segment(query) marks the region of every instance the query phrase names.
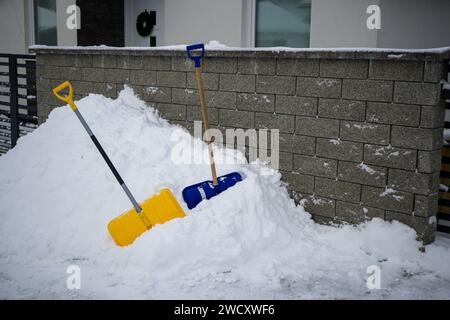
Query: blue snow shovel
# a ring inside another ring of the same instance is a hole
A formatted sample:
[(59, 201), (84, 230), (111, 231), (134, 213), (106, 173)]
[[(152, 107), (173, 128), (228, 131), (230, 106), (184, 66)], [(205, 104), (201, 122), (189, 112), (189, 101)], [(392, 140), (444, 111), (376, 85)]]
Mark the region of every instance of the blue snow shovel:
[[(204, 127), (205, 133), (205, 141), (208, 145), (208, 151), (212, 176), (212, 181), (206, 181), (186, 187), (182, 192), (183, 198), (189, 209), (193, 208), (204, 199), (209, 199), (217, 195), (233, 186), (238, 182), (243, 180), (243, 176), (237, 172), (233, 172), (223, 176), (217, 177), (216, 169), (214, 159), (212, 143), (209, 131), (208, 116), (206, 104), (204, 85), (202, 74), (201, 63), (205, 51), (204, 44), (197, 44), (188, 46), (186, 46), (188, 57), (194, 61), (195, 67), (195, 71), (199, 92), (200, 104)], [(199, 54), (193, 55), (195, 50), (200, 50)]]

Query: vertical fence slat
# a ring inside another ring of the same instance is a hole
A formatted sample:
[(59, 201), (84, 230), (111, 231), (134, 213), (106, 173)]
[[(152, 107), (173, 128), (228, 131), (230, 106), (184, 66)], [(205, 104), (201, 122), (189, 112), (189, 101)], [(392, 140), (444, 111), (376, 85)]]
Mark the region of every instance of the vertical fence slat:
[(19, 136), (18, 111), (18, 90), (17, 83), (18, 85), (17, 72), (17, 59), (13, 56), (9, 56), (9, 72), (10, 94), (10, 112), (11, 134), (11, 145), (12, 149), (16, 144)]

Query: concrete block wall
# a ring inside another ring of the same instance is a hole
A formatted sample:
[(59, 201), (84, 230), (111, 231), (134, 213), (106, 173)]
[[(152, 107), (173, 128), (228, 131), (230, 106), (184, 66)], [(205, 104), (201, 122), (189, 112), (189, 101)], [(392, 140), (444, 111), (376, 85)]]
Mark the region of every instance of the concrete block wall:
[[(305, 51), (293, 52), (247, 51), (208, 51), (203, 66), (210, 123), (215, 128), (271, 128), (280, 130), (280, 171), (294, 199), (303, 203), (315, 220), (322, 223), (341, 222), (359, 223), (373, 217), (400, 221), (414, 228), (424, 242), (431, 242), (434, 236), (438, 199), (441, 144), (445, 109), (440, 97), (442, 79), (446, 77), (449, 55), (448, 51), (437, 52), (325, 51)], [(65, 80), (71, 80), (79, 98), (93, 92), (115, 97), (125, 84), (132, 86), (143, 99), (158, 109), (164, 117), (191, 130), (194, 120), (201, 120), (196, 82), (193, 65), (183, 51), (147, 50), (140, 51), (95, 49), (91, 48), (69, 50), (54, 48), (37, 48), (37, 67), (38, 113), (41, 122), (45, 120), (50, 110), (60, 104), (51, 93), (51, 88)]]

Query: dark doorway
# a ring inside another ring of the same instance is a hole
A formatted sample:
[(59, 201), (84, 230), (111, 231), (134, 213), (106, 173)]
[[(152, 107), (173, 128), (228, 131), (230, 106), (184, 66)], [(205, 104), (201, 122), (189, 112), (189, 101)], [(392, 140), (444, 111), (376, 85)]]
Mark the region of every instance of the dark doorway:
[(102, 45), (123, 47), (125, 42), (124, 37), (124, 0), (110, 0), (106, 1), (96, 0), (77, 0), (76, 2), (80, 9), (81, 15), (81, 28), (77, 31), (78, 45), (83, 46)]

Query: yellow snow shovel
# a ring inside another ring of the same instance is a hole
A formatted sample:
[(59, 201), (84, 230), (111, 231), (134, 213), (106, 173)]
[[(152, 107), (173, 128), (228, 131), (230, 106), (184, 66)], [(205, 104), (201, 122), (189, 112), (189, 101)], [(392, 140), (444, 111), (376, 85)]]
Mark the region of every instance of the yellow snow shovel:
[[(185, 213), (169, 189), (163, 189), (157, 194), (146, 200), (142, 203), (138, 204), (95, 136), (79, 111), (73, 100), (73, 89), (69, 81), (67, 81), (53, 89), (54, 95), (59, 99), (69, 104), (100, 153), (131, 202), (134, 208), (124, 213), (110, 221), (108, 225), (108, 229), (115, 242), (120, 246), (126, 246), (132, 244), (134, 240), (147, 230), (155, 225), (164, 223), (175, 218), (184, 217)], [(62, 96), (59, 92), (67, 88), (69, 89), (68, 96)]]

